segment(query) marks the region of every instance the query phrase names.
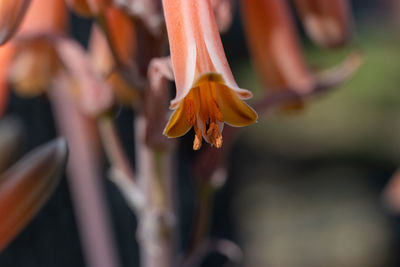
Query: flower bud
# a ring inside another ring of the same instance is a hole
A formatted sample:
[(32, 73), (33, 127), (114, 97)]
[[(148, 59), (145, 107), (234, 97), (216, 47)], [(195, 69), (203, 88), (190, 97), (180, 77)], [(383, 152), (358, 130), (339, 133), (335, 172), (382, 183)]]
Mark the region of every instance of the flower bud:
[(309, 92), (314, 87), (314, 81), (309, 71), (303, 56), (299, 40), (287, 3), (281, 0), (241, 0), (241, 8), (244, 25), (250, 52), (257, 71), (264, 87), (279, 90), (285, 90), (290, 89), (300, 94)]
[(18, 234), (40, 209), (54, 190), (60, 179), (67, 160), (68, 151), (65, 139), (58, 139), (42, 146), (29, 154), (19, 161), (4, 173), (0, 178), (0, 251)]
[(306, 31), (312, 40), (321, 47), (332, 48), (338, 47), (344, 45), (350, 37), (350, 30), (351, 18), (348, 0), (294, 0), (295, 4), (300, 15), (300, 17)]
[(59, 58), (53, 45), (46, 40), (40, 39), (36, 39), (32, 40), (27, 40), (17, 44), (16, 52), (9, 73), (9, 79), (16, 94), (22, 97), (34, 97), (40, 95), (48, 88), (51, 81), (56, 74), (60, 67)]
[[(116, 67), (114, 56), (117, 56), (119, 61), (125, 66), (129, 66), (132, 62), (134, 56), (135, 46), (134, 37), (131, 31), (123, 31), (124, 34), (118, 35), (113, 31), (110, 35), (115, 51), (115, 55), (113, 56), (109, 45), (103, 32), (98, 27), (94, 26), (91, 33), (89, 47), (89, 51), (95, 70), (104, 77), (107, 77), (107, 81), (112, 88), (117, 102), (125, 106), (131, 107), (133, 102), (139, 98), (138, 94), (130, 84), (126, 82)], [(117, 27), (116, 23), (120, 20), (116, 19), (113, 24)], [(111, 30), (116, 30), (117, 28), (108, 27)]]

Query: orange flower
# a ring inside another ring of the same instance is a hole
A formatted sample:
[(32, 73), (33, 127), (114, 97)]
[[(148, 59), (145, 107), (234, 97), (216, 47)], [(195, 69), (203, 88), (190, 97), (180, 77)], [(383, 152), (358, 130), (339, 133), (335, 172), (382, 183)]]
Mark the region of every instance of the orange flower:
[[(67, 18), (68, 14), (63, 0), (34, 0), (22, 23), (20, 31), (18, 32), (18, 36), (24, 35), (25, 36), (30, 36), (38, 34), (46, 34), (63, 33), (67, 27)], [(45, 16), (43, 13), (45, 9), (47, 11)]]
[(350, 9), (348, 0), (294, 0), (295, 3), (306, 31), (314, 42), (323, 47), (331, 48), (341, 46), (349, 39), (350, 33)]
[(102, 14), (105, 10), (111, 3), (111, 0), (66, 0), (68, 6), (81, 16), (88, 16), (86, 17), (96, 16)]
[[(16, 49), (14, 58), (10, 70), (9, 78), (14, 86), (16, 93), (22, 96), (30, 97), (38, 95), (46, 89), (60, 66), (56, 51), (51, 43), (39, 37), (44, 34), (59, 34), (65, 31), (67, 24), (67, 12), (65, 4), (63, 0), (35, 0), (28, 11), (17, 35), (17, 36), (25, 39), (13, 43)], [(45, 7), (48, 12), (47, 16), (43, 16), (43, 10)]]
[(106, 29), (108, 32), (110, 40), (109, 41), (113, 47), (115, 55), (120, 63), (121, 63), (125, 66), (131, 65), (134, 59), (136, 51), (136, 37), (135, 26), (133, 22), (129, 16), (125, 14), (122, 10), (114, 7), (109, 7), (105, 12), (106, 25)]
[(218, 30), (209, 0), (198, 1), (194, 0), (163, 0), (163, 4), (167, 27), (171, 54), (176, 84), (176, 98), (172, 100), (170, 108), (175, 109), (163, 133), (169, 137), (178, 137), (184, 135), (193, 127), (195, 132), (195, 137), (193, 149), (197, 150), (201, 148), (202, 138), (218, 148), (222, 146), (222, 130), (224, 122), (233, 126), (246, 126), (253, 123), (257, 120), (257, 113), (242, 100), (252, 97), (251, 92), (239, 88), (234, 79), (225, 56)]
[(314, 81), (309, 72), (302, 54), (301, 49), (295, 28), (287, 3), (281, 0), (241, 0), (241, 9), (250, 52), (257, 71), (263, 83), (263, 86), (278, 89), (285, 89), (289, 88), (299, 93), (305, 93), (313, 88)]
[[(113, 88), (117, 101), (121, 104), (128, 106), (132, 106), (133, 101), (138, 98), (137, 92), (127, 83), (119, 72), (115, 70), (116, 64), (114, 56), (118, 59), (119, 63), (126, 67), (132, 65), (136, 52), (135, 28), (131, 19), (121, 10), (114, 7), (109, 7), (105, 13), (106, 14), (107, 32), (108, 30), (110, 40), (107, 42), (106, 37), (102, 31), (95, 24), (92, 29), (89, 46), (89, 51), (96, 70), (104, 76)], [(114, 55), (111, 50), (109, 44), (113, 45)]]
[(0, 45), (3, 44), (11, 38), (20, 24), (24, 15), (28, 8), (31, 0), (2, 0), (0, 3)]

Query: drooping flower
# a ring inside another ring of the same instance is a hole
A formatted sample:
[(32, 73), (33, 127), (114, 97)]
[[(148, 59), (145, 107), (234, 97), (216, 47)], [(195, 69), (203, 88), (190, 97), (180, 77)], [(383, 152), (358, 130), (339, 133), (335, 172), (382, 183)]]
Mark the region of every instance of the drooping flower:
[(176, 97), (171, 102), (170, 108), (174, 110), (164, 131), (168, 137), (178, 137), (184, 135), (193, 127), (195, 134), (193, 149), (197, 150), (201, 147), (202, 137), (208, 142), (217, 147), (222, 147), (222, 130), (224, 122), (233, 126), (246, 126), (253, 123), (258, 119), (255, 111), (242, 100), (252, 97), (251, 92), (239, 88), (234, 79), (226, 58), (213, 13), (209, 0), (198, 1), (194, 0), (163, 0), (163, 4), (166, 21), (176, 85)]
[(274, 89), (287, 90), (288, 88), (299, 93), (305, 93), (309, 91), (313, 88), (314, 82), (303, 57), (295, 26), (292, 20), (288, 4), (281, 0), (240, 0), (241, 8), (244, 27), (251, 55), (257, 71), (262, 81), (264, 87)]
[[(63, 0), (34, 0), (26, 15), (17, 35), (21, 40), (16, 41), (11, 44), (16, 48), (10, 69), (9, 78), (14, 87), (15, 92), (21, 96), (30, 97), (41, 94), (48, 86), (57, 71), (60, 67), (59, 59), (52, 43), (41, 36), (45, 35), (60, 34), (66, 30), (67, 24), (67, 10)], [(44, 7), (49, 13), (43, 16)]]
[[(131, 107), (133, 102), (139, 98), (137, 93), (128, 82), (126, 82), (116, 67), (129, 67), (132, 65), (136, 55), (136, 50), (135, 27), (132, 20), (120, 9), (113, 7), (109, 7), (105, 13), (108, 37), (109, 38), (108, 42), (104, 33), (97, 25), (93, 25), (89, 45), (89, 51), (94, 67), (103, 77), (107, 77), (107, 81), (111, 86), (114, 91), (115, 96), (118, 103)], [(118, 66), (119, 63), (123, 66)]]
[(2, 0), (0, 3), (0, 45), (3, 44), (11, 38), (14, 33), (15, 33), (27, 10), (31, 1), (32, 0)]
[(348, 0), (295, 0), (294, 2), (300, 15), (300, 17), (306, 31), (312, 40), (317, 44), (323, 47), (332, 48), (342, 46), (349, 39), (351, 27), (350, 28), (351, 21), (350, 8)]
[[(34, 0), (31, 5), (24, 19), (20, 29), (18, 32), (18, 36), (30, 36), (43, 34), (47, 34), (62, 33), (66, 30), (68, 23), (68, 15), (65, 4), (63, 0)], [(44, 17), (43, 13), (44, 8), (47, 12)]]

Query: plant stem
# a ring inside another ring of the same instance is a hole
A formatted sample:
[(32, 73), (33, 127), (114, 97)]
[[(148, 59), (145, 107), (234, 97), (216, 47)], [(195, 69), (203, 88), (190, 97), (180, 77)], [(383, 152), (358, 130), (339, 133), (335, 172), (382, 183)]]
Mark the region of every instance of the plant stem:
[(84, 117), (79, 111), (67, 92), (68, 88), (58, 88), (61, 86), (68, 86), (68, 84), (62, 84), (51, 90), (49, 94), (52, 104), (54, 113), (60, 132), (67, 138), (70, 149), (70, 156), (68, 166), (68, 178), (72, 198), (77, 219), (78, 226), (84, 254), (87, 266), (94, 267), (115, 267), (119, 266), (114, 237), (111, 228), (111, 224), (101, 180), (101, 176), (98, 156), (99, 152), (99, 145), (96, 130), (96, 125), (95, 120)]
[(112, 167), (117, 169), (121, 171), (128, 177), (132, 180), (136, 180), (135, 174), (123, 149), (116, 129), (115, 124), (111, 116), (107, 114), (102, 117), (98, 122), (99, 130), (105, 152), (109, 160)]
[(198, 181), (197, 190), (197, 201), (195, 215), (195, 223), (190, 245), (189, 250), (189, 255), (191, 254), (206, 240), (209, 233), (209, 227), (211, 222), (213, 206), (214, 190), (208, 182), (204, 181)]
[(136, 133), (135, 137), (138, 181), (141, 189), (145, 197), (145, 205), (139, 215), (140, 224), (138, 231), (138, 240), (140, 245), (141, 267), (170, 267), (175, 266), (177, 234), (176, 230), (175, 193), (175, 184), (173, 166), (173, 153), (171, 149), (159, 150), (149, 147), (145, 142), (146, 120), (144, 114), (138, 114), (135, 119), (135, 129)]

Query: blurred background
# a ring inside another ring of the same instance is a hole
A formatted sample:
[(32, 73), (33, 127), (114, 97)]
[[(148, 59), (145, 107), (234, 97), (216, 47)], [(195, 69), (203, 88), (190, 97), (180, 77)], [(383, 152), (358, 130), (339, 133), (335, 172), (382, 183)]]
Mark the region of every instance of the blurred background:
[[(364, 64), (351, 80), (307, 103), (303, 111), (289, 115), (277, 111), (271, 112), (256, 124), (246, 128), (230, 154), (229, 182), (216, 196), (211, 228), (212, 236), (232, 239), (244, 249), (244, 266), (299, 267), (339, 266), (344, 267), (400, 267), (400, 217), (385, 207), (381, 197), (383, 189), (400, 164), (400, 4), (398, 0), (353, 0), (354, 34), (351, 44), (345, 49), (327, 51), (316, 47), (306, 39), (301, 29), (304, 48), (309, 64), (316, 69), (325, 69), (340, 63), (350, 51), (360, 50), (364, 57)], [(84, 266), (81, 250), (66, 179), (64, 179), (58, 189), (39, 214), (7, 249), (0, 256), (0, 266), (13, 267)], [(25, 130), (24, 149), (28, 151), (56, 136), (51, 110), (46, 98), (22, 99), (13, 95), (6, 113), (20, 120)], [(104, 177), (104, 187), (107, 193), (120, 255), (122, 266), (138, 266), (137, 245), (135, 241), (136, 220), (115, 186)], [(260, 86), (250, 62), (238, 14), (236, 13), (234, 25), (223, 37), (224, 46), (238, 83), (241, 87), (250, 89), (257, 95)], [(185, 238), (192, 227), (194, 183), (190, 171), (191, 162), (198, 155), (191, 150), (192, 135), (183, 136), (179, 149), (179, 205), (183, 247), (189, 241)], [(121, 109), (117, 115), (120, 133), (133, 163), (132, 111)], [(73, 34), (85, 45), (91, 22), (71, 15)], [(224, 258), (214, 255), (205, 260), (203, 266), (223, 266)]]

